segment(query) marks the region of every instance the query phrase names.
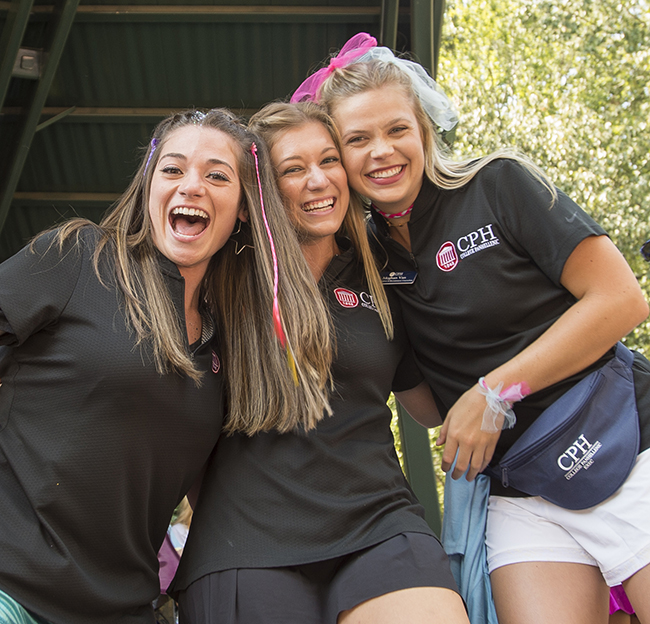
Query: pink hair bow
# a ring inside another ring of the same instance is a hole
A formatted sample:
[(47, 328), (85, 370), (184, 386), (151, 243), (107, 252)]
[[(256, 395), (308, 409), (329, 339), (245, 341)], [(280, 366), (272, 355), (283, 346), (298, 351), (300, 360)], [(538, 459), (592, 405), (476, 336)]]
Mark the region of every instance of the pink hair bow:
[(352, 63), (362, 56), (372, 48), (377, 46), (377, 42), (375, 38), (366, 33), (360, 33), (350, 38), (337, 55), (331, 59), (329, 65), (319, 70), (305, 80), (292, 95), (290, 102), (293, 103), (307, 101), (317, 101), (318, 93), (321, 86), (333, 71), (336, 69), (342, 68)]

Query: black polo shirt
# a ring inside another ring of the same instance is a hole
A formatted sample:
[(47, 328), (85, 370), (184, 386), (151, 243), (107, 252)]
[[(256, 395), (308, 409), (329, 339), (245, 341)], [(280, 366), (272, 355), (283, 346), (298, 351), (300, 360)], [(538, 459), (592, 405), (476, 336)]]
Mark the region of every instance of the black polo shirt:
[[(588, 236), (605, 234), (604, 230), (562, 192), (552, 209), (549, 192), (516, 161), (502, 159), (488, 165), (461, 189), (449, 191), (439, 189), (427, 180), (416, 199), (409, 224), (412, 253), (389, 237), (385, 220), (373, 212), (374, 227), (388, 255), (390, 268), (395, 271), (418, 271), (414, 284), (389, 286), (400, 298), (405, 326), (424, 375), (437, 396), (441, 413), (445, 415), (459, 397), (481, 377), (516, 355), (548, 329), (576, 300), (559, 282), (566, 261), (577, 245)], [(613, 350), (587, 369), (515, 404), (516, 427), (502, 432), (494, 457), (497, 461), (523, 432), (546, 407), (588, 373), (601, 366), (613, 356)], [(636, 353), (634, 371), (642, 430), (642, 450), (650, 446), (650, 368), (646, 359)], [(493, 481), (492, 493), (513, 494)]]
[(310, 433), (264, 433), (249, 437), (238, 435), (221, 438), (205, 478), (174, 588), (180, 591), (205, 574), (233, 568), (257, 568), (296, 565), (325, 560), (366, 548), (406, 531), (431, 534), (421, 508), (406, 481), (399, 464), (390, 427), (391, 413), (386, 404), (390, 390), (406, 390), (419, 384), (422, 379), (411, 358), (399, 313), (394, 314), (395, 340), (387, 340), (362, 270), (351, 249), (334, 258), (320, 284), (330, 306), (336, 330), (337, 350), (332, 372), (336, 384), (331, 396), (332, 416), (324, 419)]
[[(200, 370), (206, 371), (200, 390), (190, 378), (177, 374), (158, 375), (148, 346), (135, 346), (133, 333), (126, 327), (121, 300), (105, 262), (101, 265), (105, 286), (98, 281), (91, 261), (96, 235), (86, 228), (78, 245), (67, 244), (60, 254), (56, 246), (48, 249), (52, 235), (38, 241), (36, 254), (23, 250), (0, 266), (0, 317), (14, 332), (2, 335), (0, 366), (0, 588), (31, 611), (56, 624), (151, 624), (154, 620), (150, 604), (159, 592), (157, 553), (165, 535), (172, 512), (201, 469), (218, 438), (222, 420), (222, 376), (219, 359), (210, 341), (196, 347), (193, 356)], [(184, 281), (174, 264), (160, 255), (160, 268), (184, 328)]]

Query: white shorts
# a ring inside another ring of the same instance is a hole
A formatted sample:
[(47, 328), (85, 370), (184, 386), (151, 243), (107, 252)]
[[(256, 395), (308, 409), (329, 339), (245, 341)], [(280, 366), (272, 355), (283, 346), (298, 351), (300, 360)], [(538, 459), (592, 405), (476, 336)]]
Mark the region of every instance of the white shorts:
[(567, 510), (538, 497), (513, 498), (498, 496), (489, 496), (486, 536), (489, 571), (508, 564), (533, 561), (569, 562), (598, 566), (609, 587), (619, 584), (650, 563), (650, 448), (640, 454), (631, 473), (618, 491), (600, 504), (585, 510)]

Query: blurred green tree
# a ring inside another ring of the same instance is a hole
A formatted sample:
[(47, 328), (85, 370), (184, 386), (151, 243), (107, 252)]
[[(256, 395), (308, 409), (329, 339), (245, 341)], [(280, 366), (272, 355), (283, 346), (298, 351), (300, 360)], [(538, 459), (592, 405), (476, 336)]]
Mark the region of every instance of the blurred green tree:
[[(480, 155), (504, 146), (515, 146), (544, 168), (557, 185), (600, 222), (626, 257), (646, 293), (650, 296), (649, 266), (640, 258), (639, 247), (650, 235), (650, 8), (647, 0), (447, 0), (438, 77), (444, 89), (454, 99), (461, 115), (453, 150), (462, 155)], [(643, 323), (626, 338), (627, 345), (650, 353), (650, 322)]]

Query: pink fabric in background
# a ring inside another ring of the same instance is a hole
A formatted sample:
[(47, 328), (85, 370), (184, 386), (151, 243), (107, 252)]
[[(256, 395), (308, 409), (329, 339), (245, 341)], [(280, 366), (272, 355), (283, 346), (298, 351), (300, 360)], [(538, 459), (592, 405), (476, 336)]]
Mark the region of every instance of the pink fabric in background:
[(628, 599), (622, 585), (618, 585), (610, 588), (610, 604), (609, 613), (611, 614), (619, 610), (621, 610), (628, 614), (633, 614), (634, 610)]
[(159, 574), (161, 594), (165, 594), (176, 572), (179, 563), (180, 557), (173, 545), (168, 534), (166, 534), (163, 544), (158, 554), (159, 566)]

